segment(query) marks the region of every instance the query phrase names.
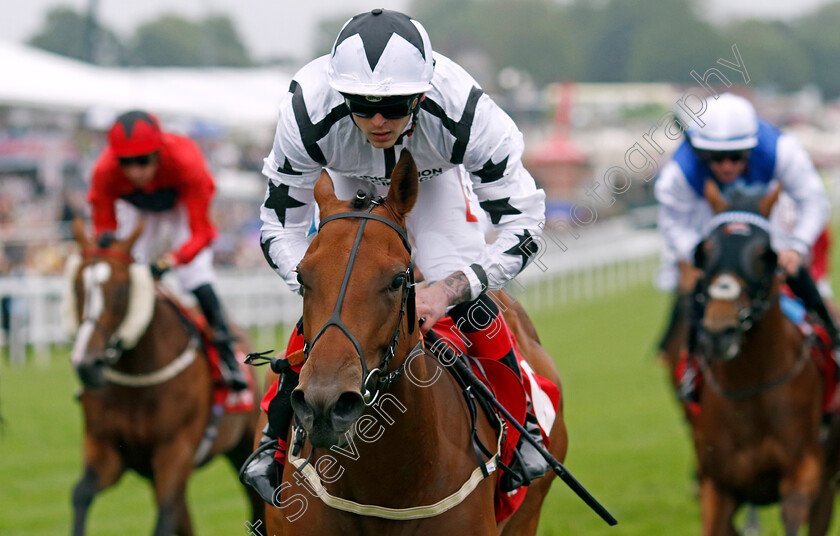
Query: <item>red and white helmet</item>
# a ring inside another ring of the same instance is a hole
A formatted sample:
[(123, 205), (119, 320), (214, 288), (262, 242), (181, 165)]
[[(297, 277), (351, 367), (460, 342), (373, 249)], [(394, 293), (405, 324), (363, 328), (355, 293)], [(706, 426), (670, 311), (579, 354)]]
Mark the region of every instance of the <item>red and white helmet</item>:
[(707, 109), (699, 118), (705, 125), (701, 128), (695, 123), (687, 132), (691, 145), (697, 149), (711, 151), (735, 151), (751, 149), (758, 144), (758, 120), (756, 112), (752, 104), (745, 98), (729, 93), (723, 93), (716, 99), (711, 97), (707, 99)]
[(400, 12), (375, 8), (370, 12), (357, 15), (345, 23), (336, 40), (331, 53), (328, 72), (330, 86), (341, 93), (370, 96), (391, 96), (420, 94), (430, 89), (434, 70), (433, 52), (427, 32), (419, 22)]
[(108, 140), (110, 148), (118, 158), (149, 154), (159, 150), (162, 144), (162, 136), (158, 120), (154, 115), (143, 111), (135, 110), (124, 113), (117, 118), (108, 133)]

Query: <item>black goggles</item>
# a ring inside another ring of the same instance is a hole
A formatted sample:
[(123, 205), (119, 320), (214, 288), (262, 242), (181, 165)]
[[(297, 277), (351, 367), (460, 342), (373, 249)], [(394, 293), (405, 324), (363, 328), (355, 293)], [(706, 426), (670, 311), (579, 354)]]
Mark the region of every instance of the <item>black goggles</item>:
[(151, 153), (149, 154), (140, 155), (129, 157), (119, 157), (118, 160), (120, 167), (130, 167), (135, 166), (144, 167), (149, 165), (152, 161), (156, 153)]
[(703, 150), (698, 152), (701, 159), (702, 160), (707, 163), (719, 163), (728, 160), (734, 163), (736, 163), (747, 160), (749, 156), (749, 150), (725, 151), (715, 151)]
[(351, 114), (364, 118), (371, 118), (380, 113), (386, 119), (398, 119), (406, 117), (412, 114), (419, 103), (421, 94), (383, 97), (363, 96), (359, 95), (343, 94), (345, 98), (345, 102)]

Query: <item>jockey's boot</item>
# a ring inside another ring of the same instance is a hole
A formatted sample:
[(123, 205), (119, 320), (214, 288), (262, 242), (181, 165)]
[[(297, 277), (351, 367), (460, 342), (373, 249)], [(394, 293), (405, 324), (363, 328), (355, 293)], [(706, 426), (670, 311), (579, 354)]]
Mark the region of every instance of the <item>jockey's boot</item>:
[[(478, 299), (452, 308), (449, 313), (467, 347), (467, 354), (477, 357), (493, 359), (500, 361), (509, 367), (522, 382), (523, 377), (518, 362), (514, 336), (498, 309), (495, 302), (484, 293)], [(509, 471), (502, 473), (500, 485), (503, 491), (512, 491), (544, 475), (549, 468), (548, 462), (532, 444), (523, 438), (519, 439)], [(524, 426), (530, 437), (538, 442), (543, 443), (543, 436), (529, 400)]]
[(698, 368), (697, 355), (689, 353), (686, 358), (685, 365), (679, 378), (678, 397), (681, 401), (692, 403), (699, 403), (699, 395), (697, 387), (697, 376), (699, 372)]
[(277, 391), (270, 400), (267, 411), (268, 423), (263, 430), (263, 435), (256, 450), (241, 468), (239, 475), (241, 482), (251, 487), (268, 503), (277, 506), (274, 495), (276, 490), (282, 484), (282, 476), (286, 459), (287, 443), (285, 439), (293, 416), (293, 412), (290, 400), (291, 393), (298, 386), (299, 374), (290, 369), (286, 369), (277, 383)]
[[(539, 451), (528, 441), (520, 437), (512, 460), (509, 466), (509, 471), (504, 471), (500, 478), (500, 489), (504, 492), (509, 492), (528, 485), (534, 480), (544, 476), (549, 469), (549, 464)], [(543, 440), (541, 431), (535, 417), (529, 408), (525, 420), (524, 427), (530, 437), (539, 442)]]
[(788, 276), (786, 282), (793, 293), (800, 299), (807, 310), (814, 312), (822, 323), (831, 340), (833, 348), (833, 355), (836, 362), (840, 365), (840, 332), (832, 316), (829, 312), (809, 272), (804, 266), (800, 266), (798, 273), (794, 276)]
[(197, 300), (201, 310), (213, 332), (213, 342), (217, 349), (222, 365), (221, 370), (224, 383), (236, 391), (248, 389), (248, 384), (235, 356), (232, 345), (232, 339), (219, 301), (213, 287), (209, 284), (205, 284), (194, 289), (193, 293)]

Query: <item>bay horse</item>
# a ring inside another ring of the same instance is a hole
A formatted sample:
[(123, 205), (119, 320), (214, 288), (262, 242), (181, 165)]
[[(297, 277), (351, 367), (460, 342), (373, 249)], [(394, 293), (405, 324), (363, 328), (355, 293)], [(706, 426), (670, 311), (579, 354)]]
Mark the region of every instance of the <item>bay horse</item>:
[[(68, 263), (69, 295), (67, 315), (80, 321), (71, 358), (83, 386), (80, 399), (84, 417), (84, 473), (71, 495), (74, 513), (73, 535), (84, 535), (88, 510), (96, 494), (115, 484), (127, 468), (152, 481), (158, 510), (154, 536), (194, 534), (185, 496), (187, 481), (194, 467), (208, 462), (216, 454), (224, 453), (237, 471), (251, 450), (259, 410), (219, 415), (214, 406), (210, 365), (194, 328), (188, 324), (172, 301), (156, 293), (149, 266), (134, 263), (129, 252), (143, 228), (139, 225), (129, 238), (100, 248), (86, 235), (81, 218), (73, 222), (74, 237), (81, 249), (81, 255)], [(247, 489), (254, 522), (263, 518), (264, 506), (258, 495)]]
[[(404, 229), (405, 219), (418, 196), (418, 172), (410, 153), (404, 149), (393, 171), (386, 199), (366, 212), (336, 198), (332, 180), (325, 170), (316, 184), (314, 194), (320, 210), (322, 228), (312, 242), (298, 268), (303, 297), (303, 330), (309, 352), (291, 400), (306, 440), (294, 433), (275, 507), (270, 504), (267, 513), (267, 535), (368, 535), (413, 534), (532, 535), (536, 532), (541, 506), (554, 476), (552, 472), (531, 483), (522, 505), (512, 516), (497, 524), (493, 511), (498, 472), (492, 466), (484, 478), (473, 444), (470, 410), (460, 386), (435, 358), (422, 348), (420, 331), (410, 298), (411, 256)], [(496, 295), (532, 369), (559, 385), (559, 375), (550, 357), (540, 345), (533, 326), (519, 303)], [(559, 461), (565, 458), (567, 438), (561, 403), (550, 433), (551, 452)], [(499, 440), (495, 427), (479, 408), (474, 433), (493, 452)], [(300, 456), (295, 460), (296, 445), (302, 445)], [(315, 473), (315, 483), (305, 475)]]
[(733, 210), (712, 181), (707, 181), (705, 194), (717, 215), (711, 221), (704, 239), (696, 249), (695, 264), (701, 275), (697, 289), (702, 308), (699, 320), (696, 355), (702, 376), (698, 413), (689, 416), (698, 468), (702, 536), (723, 536), (738, 535), (732, 520), (740, 506), (780, 503), (785, 536), (795, 536), (807, 523), (810, 536), (823, 536), (828, 530), (834, 498), (840, 440), (836, 415), (832, 420), (824, 443), (820, 439), (825, 384), (811, 353), (811, 341), (781, 309), (780, 291), (784, 278), (777, 266), (777, 257), (771, 245), (770, 224), (766, 218), (780, 190), (772, 191), (759, 202), (755, 211)]

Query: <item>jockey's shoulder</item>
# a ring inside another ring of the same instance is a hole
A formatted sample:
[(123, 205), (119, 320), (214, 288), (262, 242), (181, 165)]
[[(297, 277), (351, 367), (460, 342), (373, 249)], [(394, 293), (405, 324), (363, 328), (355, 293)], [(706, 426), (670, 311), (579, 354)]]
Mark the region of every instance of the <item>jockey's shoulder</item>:
[(459, 118), (467, 103), (470, 98), (481, 94), (481, 86), (466, 70), (449, 58), (434, 52), (435, 62), (435, 69), (432, 81), (432, 88), (426, 92), (426, 97), (442, 108), (450, 117)]

